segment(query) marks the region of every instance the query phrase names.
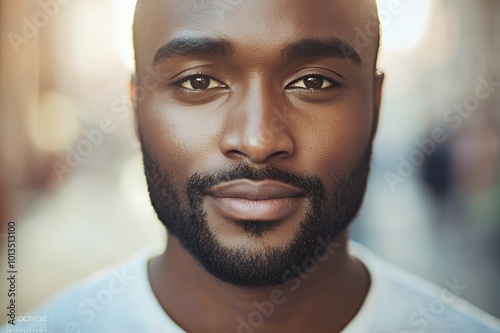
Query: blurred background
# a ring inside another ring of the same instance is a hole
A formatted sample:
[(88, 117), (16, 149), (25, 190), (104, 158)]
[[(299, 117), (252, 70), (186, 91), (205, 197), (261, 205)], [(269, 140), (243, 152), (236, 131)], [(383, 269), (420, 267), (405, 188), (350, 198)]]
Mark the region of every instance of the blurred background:
[[(133, 131), (133, 117), (128, 94), (130, 76), (133, 70), (133, 53), (131, 43), (131, 24), (135, 0), (74, 0), (68, 1), (0, 0), (0, 262), (2, 271), (6, 271), (5, 227), (9, 221), (17, 222), (18, 314), (38, 305), (59, 289), (98, 269), (120, 260), (147, 246), (162, 246), (166, 234), (150, 206), (143, 174), (139, 147)], [(375, 146), (371, 178), (364, 206), (352, 228), (352, 237), (389, 261), (442, 286), (455, 279), (467, 287), (460, 296), (500, 318), (500, 37), (500, 0), (379, 0), (383, 37), (379, 66), (386, 74), (383, 108)], [(0, 300), (6, 300), (6, 279), (0, 279)]]

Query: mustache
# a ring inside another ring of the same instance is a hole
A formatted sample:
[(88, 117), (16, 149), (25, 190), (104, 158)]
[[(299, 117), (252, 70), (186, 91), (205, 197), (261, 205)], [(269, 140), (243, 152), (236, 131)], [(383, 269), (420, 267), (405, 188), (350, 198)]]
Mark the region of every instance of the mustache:
[(258, 169), (247, 164), (241, 163), (213, 173), (196, 173), (189, 177), (186, 183), (186, 192), (189, 198), (203, 195), (207, 193), (208, 189), (216, 185), (227, 182), (242, 179), (246, 179), (255, 181), (270, 180), (278, 181), (300, 188), (304, 191), (306, 196), (313, 197), (322, 197), (325, 190), (325, 186), (319, 177), (302, 173), (297, 173), (273, 166), (265, 166)]

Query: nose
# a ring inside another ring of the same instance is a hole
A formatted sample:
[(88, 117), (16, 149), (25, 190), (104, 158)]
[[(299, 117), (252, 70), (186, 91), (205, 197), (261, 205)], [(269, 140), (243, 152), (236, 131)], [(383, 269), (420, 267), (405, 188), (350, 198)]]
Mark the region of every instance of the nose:
[(289, 131), (290, 121), (287, 117), (283, 109), (278, 106), (275, 97), (258, 84), (255, 84), (247, 90), (243, 97), (235, 103), (237, 107), (229, 112), (225, 125), (225, 129), (220, 144), (220, 149), (221, 153), (230, 158), (246, 158), (253, 163), (260, 164), (287, 158), (293, 155), (295, 148), (295, 143), (293, 138)]

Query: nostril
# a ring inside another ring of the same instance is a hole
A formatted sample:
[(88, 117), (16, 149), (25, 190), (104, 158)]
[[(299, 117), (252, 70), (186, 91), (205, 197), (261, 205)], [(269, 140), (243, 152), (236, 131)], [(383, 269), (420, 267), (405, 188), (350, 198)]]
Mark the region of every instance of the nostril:
[(232, 156), (247, 157), (244, 153), (238, 150), (231, 150), (227, 152), (227, 154)]
[(280, 157), (285, 157), (289, 155), (289, 153), (290, 152), (282, 150), (284, 151), (279, 151), (274, 153), (269, 156), (269, 158)]

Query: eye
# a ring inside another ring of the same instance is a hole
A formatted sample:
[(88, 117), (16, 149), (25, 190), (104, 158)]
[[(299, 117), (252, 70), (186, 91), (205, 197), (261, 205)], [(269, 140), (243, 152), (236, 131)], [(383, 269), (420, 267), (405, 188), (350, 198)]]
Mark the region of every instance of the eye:
[(218, 88), (223, 88), (228, 87), (220, 82), (209, 76), (200, 74), (196, 74), (188, 77), (177, 83), (181, 87), (188, 90), (206, 90)]
[(323, 76), (319, 75), (309, 75), (301, 78), (291, 83), (287, 88), (311, 89), (326, 89), (335, 86), (339, 87), (341, 83), (338, 83)]

